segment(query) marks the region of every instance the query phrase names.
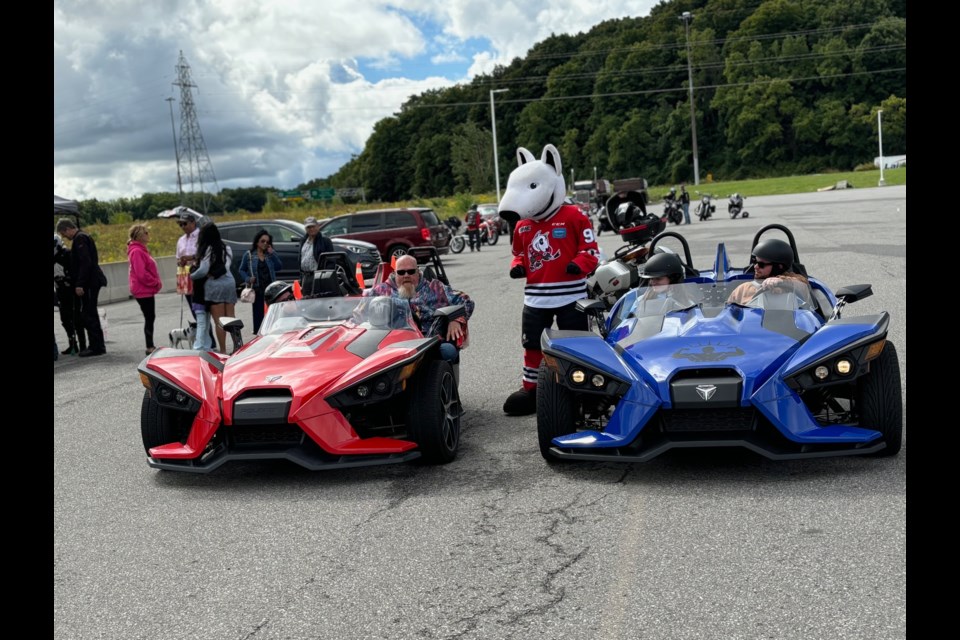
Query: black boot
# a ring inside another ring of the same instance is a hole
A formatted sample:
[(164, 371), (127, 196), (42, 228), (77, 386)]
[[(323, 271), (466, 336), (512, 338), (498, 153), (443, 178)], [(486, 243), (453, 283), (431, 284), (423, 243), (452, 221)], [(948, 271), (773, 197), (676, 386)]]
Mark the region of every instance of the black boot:
[(536, 390), (530, 391), (522, 387), (521, 389), (511, 394), (504, 403), (503, 410), (507, 415), (516, 416), (531, 415), (537, 412), (536, 403)]
[(72, 335), (69, 339), (69, 343), (67, 348), (60, 353), (63, 355), (76, 355), (79, 351), (76, 339)]
[(87, 349), (87, 344), (86, 335), (85, 331), (81, 331), (78, 335), (78, 347), (79, 351), (83, 351)]

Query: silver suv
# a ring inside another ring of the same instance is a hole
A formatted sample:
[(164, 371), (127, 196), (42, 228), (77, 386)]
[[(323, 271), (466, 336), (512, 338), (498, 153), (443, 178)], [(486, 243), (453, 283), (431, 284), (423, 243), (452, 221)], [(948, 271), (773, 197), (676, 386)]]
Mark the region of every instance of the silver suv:
[[(300, 273), (299, 265), (300, 261), (299, 250), (300, 242), (306, 234), (305, 225), (295, 221), (279, 219), (252, 219), (216, 223), (223, 241), (231, 247), (233, 254), (231, 269), (241, 288), (242, 284), (238, 271), (243, 253), (251, 249), (253, 238), (260, 229), (266, 230), (273, 238), (273, 246), (282, 263), (280, 271), (276, 274), (279, 279), (287, 281), (298, 280)], [(339, 238), (330, 238), (335, 249), (346, 253), (353, 269), (359, 264), (365, 281), (372, 282), (381, 258), (376, 246), (368, 242)]]

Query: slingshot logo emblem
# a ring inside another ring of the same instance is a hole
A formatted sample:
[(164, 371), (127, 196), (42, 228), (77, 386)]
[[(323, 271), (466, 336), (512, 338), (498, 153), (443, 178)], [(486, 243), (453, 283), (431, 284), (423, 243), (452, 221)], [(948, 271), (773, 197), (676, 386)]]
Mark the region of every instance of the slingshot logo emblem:
[(269, 375), (271, 376), (266, 376), (266, 381), (271, 383), (276, 381), (282, 378), (282, 375)]
[(698, 385), (696, 388), (697, 393), (704, 401), (708, 401), (712, 398), (718, 388), (714, 385)]

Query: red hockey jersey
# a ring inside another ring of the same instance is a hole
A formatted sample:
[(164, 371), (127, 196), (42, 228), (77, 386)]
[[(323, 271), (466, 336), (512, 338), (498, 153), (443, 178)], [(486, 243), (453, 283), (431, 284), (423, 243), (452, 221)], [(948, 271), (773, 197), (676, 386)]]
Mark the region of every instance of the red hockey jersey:
[[(510, 266), (524, 265), (526, 272), (526, 285), (524, 293), (524, 305), (536, 308), (557, 308), (587, 296), (586, 285), (586, 276), (595, 269), (599, 261), (599, 251), (590, 219), (582, 214), (578, 206), (564, 205), (555, 213), (544, 221), (521, 220), (515, 225), (512, 250), (514, 257)], [(565, 270), (570, 262), (574, 262), (582, 269), (582, 274), (570, 274)]]

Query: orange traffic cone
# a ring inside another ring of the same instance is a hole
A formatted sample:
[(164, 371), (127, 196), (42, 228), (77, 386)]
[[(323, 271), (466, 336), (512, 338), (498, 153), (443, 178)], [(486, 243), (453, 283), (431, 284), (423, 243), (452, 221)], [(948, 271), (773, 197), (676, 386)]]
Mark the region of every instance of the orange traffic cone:
[(396, 255), (392, 255), (390, 265), (392, 271), (396, 269)]
[(295, 299), (300, 300), (302, 297), (302, 293), (299, 281), (294, 280), (293, 285), (293, 294)]
[(365, 286), (363, 275), (360, 263), (357, 263), (355, 276), (360, 288), (362, 289), (366, 287)]

